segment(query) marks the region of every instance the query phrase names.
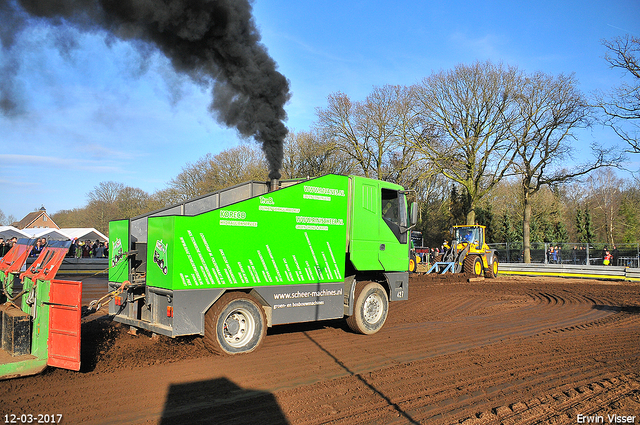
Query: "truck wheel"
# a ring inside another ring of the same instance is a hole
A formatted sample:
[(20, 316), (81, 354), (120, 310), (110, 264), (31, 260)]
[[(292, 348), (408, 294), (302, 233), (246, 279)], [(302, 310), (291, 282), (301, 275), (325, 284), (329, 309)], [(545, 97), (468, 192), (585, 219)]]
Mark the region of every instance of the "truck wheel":
[(204, 345), (211, 351), (218, 354), (229, 355), (253, 352), (261, 344), (266, 334), (266, 317), (263, 309), (252, 297), (240, 292), (227, 292), (205, 313), (205, 326)]
[(499, 264), (497, 255), (494, 254), (492, 263), (489, 268), (485, 271), (485, 277), (488, 278), (494, 278), (498, 275)]
[(355, 332), (368, 335), (373, 334), (380, 330), (384, 324), (386, 320), (388, 312), (388, 297), (386, 292), (380, 284), (375, 282), (357, 282), (355, 293), (354, 315), (348, 317), (346, 321), (351, 330)]
[(474, 255), (470, 255), (465, 258), (464, 263), (464, 272), (467, 274), (472, 274), (476, 276), (482, 275), (483, 269), (482, 261), (480, 256)]

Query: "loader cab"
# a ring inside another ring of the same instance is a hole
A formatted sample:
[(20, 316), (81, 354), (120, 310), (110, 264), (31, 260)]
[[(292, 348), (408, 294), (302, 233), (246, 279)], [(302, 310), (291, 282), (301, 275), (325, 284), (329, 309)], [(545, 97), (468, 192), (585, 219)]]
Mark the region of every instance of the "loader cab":
[(460, 250), (462, 244), (471, 244), (471, 252), (483, 251), (485, 244), (484, 226), (476, 225), (472, 226), (454, 226), (452, 229), (452, 233), (453, 237), (457, 242)]

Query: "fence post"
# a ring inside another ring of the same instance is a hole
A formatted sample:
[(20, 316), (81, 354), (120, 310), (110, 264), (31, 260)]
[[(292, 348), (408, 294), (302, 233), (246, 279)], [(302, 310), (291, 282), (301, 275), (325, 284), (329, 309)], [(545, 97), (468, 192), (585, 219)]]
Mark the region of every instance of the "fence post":
[(543, 251), (544, 259), (544, 264), (548, 264), (548, 243), (544, 243), (544, 253)]
[(584, 265), (590, 265), (590, 258), (589, 243), (587, 243), (586, 248), (586, 264)]

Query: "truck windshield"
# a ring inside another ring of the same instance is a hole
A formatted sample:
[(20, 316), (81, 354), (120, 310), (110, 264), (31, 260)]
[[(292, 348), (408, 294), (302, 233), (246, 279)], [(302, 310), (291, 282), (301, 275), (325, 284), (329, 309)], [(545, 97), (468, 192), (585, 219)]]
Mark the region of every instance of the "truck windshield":
[(408, 223), (406, 203), (403, 193), (388, 189), (382, 189), (382, 217), (384, 221), (394, 234), (400, 243), (407, 244), (407, 231), (402, 228), (406, 229)]

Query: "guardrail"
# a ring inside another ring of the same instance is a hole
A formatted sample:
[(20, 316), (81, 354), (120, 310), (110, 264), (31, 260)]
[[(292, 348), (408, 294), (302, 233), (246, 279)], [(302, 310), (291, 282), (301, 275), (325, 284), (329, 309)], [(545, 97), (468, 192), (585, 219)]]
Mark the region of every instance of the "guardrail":
[(541, 276), (569, 277), (614, 280), (619, 280), (640, 282), (640, 268), (633, 268), (618, 266), (580, 265), (554, 264), (530, 263), (501, 263), (499, 273), (503, 274)]

